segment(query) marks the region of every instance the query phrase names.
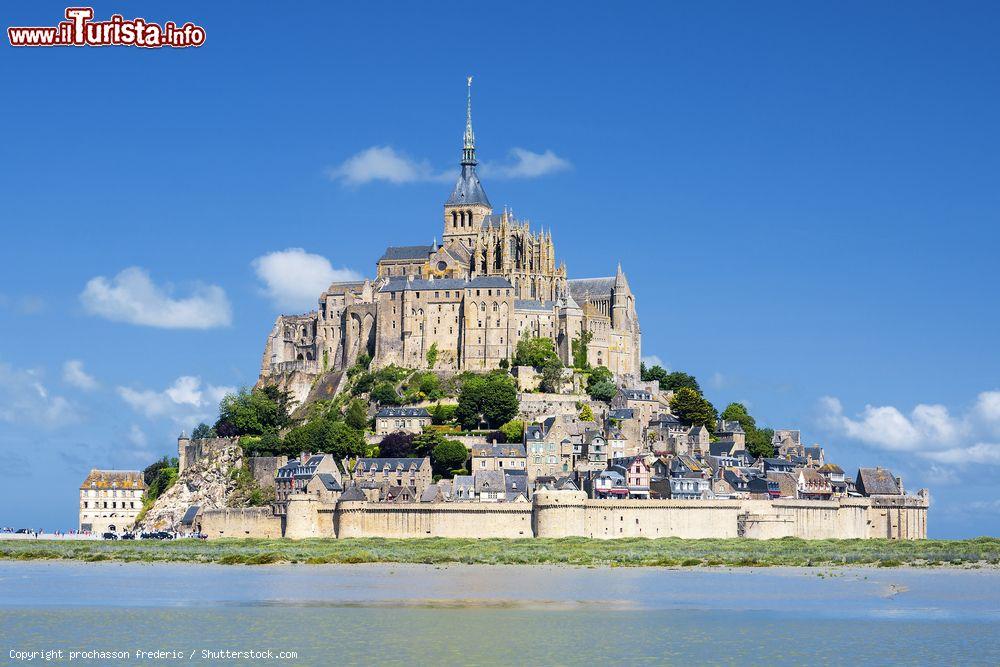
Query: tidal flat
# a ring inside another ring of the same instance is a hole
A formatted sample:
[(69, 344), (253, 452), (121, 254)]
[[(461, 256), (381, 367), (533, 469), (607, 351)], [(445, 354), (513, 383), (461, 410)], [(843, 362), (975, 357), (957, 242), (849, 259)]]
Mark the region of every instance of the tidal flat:
[[(848, 567), (824, 568), (638, 568), (380, 563), (349, 565), (274, 565), (267, 567), (230, 567), (214, 564), (45, 561), (0, 562), (0, 634), (11, 651), (45, 650), (131, 652), (127, 664), (163, 664), (143, 657), (140, 651), (170, 650), (204, 664), (369, 664), (377, 651), (379, 664), (567, 665), (604, 663), (613, 657), (615, 664), (845, 664), (1000, 665), (1000, 570)], [(245, 658), (217, 659), (225, 651), (244, 652)], [(83, 660), (79, 664), (108, 664), (101, 659)]]
[(714, 539), (691, 540), (675, 538), (602, 540), (583, 538), (545, 539), (451, 539), (447, 538), (401, 539), (364, 538), (352, 539), (245, 539), (137, 541), (60, 540), (0, 540), (0, 560), (68, 560), (83, 561), (212, 563), (226, 565), (396, 563), (494, 565), (561, 565), (587, 567), (830, 567), (859, 566), (979, 567), (994, 568), (1000, 565), (1000, 539), (983, 537), (965, 540), (806, 540), (787, 538), (772, 540)]

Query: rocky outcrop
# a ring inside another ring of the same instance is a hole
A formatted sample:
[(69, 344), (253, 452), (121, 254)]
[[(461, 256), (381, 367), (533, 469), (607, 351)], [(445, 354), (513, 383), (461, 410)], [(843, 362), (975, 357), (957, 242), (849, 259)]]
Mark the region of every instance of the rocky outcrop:
[(236, 475), (232, 472), (243, 466), (244, 460), (243, 451), (239, 445), (234, 443), (209, 452), (207, 456), (197, 461), (183, 471), (176, 482), (160, 496), (146, 513), (138, 528), (145, 531), (171, 529), (180, 521), (189, 507), (197, 504), (204, 510), (227, 508), (227, 499), (237, 485)]

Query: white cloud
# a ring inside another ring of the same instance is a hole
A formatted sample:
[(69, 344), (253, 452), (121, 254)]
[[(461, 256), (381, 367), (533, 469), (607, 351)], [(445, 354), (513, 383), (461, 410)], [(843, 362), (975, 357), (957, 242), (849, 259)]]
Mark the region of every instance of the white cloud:
[(1000, 390), (982, 392), (978, 395), (975, 410), (978, 416), (985, 422), (995, 429), (996, 433), (1000, 434)]
[(110, 280), (102, 276), (91, 279), (79, 297), (87, 312), (114, 321), (161, 328), (180, 328), (205, 329), (229, 325), (231, 321), (231, 308), (223, 288), (212, 285), (195, 284), (189, 296), (177, 299), (172, 296), (173, 288), (169, 285), (159, 286), (153, 283), (146, 271), (138, 267), (128, 267)]
[(512, 162), (505, 164), (488, 162), (483, 164), (481, 170), (484, 177), (499, 178), (535, 178), (570, 169), (573, 165), (567, 160), (558, 156), (551, 150), (546, 150), (542, 153), (537, 153), (523, 148), (516, 147), (510, 150)]
[(63, 381), (70, 385), (83, 390), (89, 391), (95, 389), (99, 386), (95, 378), (87, 373), (84, 369), (82, 360), (69, 360), (64, 363), (63, 370)]
[(945, 406), (938, 404), (918, 404), (907, 415), (894, 406), (867, 406), (854, 417), (845, 415), (841, 402), (835, 397), (823, 397), (820, 401), (822, 423), (832, 431), (877, 448), (891, 451), (908, 452), (942, 464), (957, 465), (978, 463), (1000, 465), (1000, 443), (988, 441), (994, 418), (1000, 414), (1000, 392), (985, 392), (979, 395), (976, 404), (961, 416), (953, 416)]
[(360, 274), (347, 268), (334, 269), (326, 258), (319, 255), (307, 253), (303, 248), (290, 248), (285, 250), (273, 252), (254, 259), (252, 264), (257, 276), (264, 285), (264, 292), (278, 308), (306, 310), (316, 307), (318, 297), (331, 283), (363, 279)]
[(396, 151), (391, 146), (373, 146), (353, 155), (338, 166), (328, 170), (327, 174), (330, 179), (354, 186), (366, 184), (375, 181), (383, 181), (395, 184), (434, 181), (447, 181), (455, 177), (455, 170), (436, 172), (427, 160), (416, 160)]
[[(389, 146), (372, 146), (350, 157), (339, 165), (327, 170), (327, 176), (332, 180), (350, 186), (357, 186), (379, 181), (397, 184), (424, 182), (449, 182), (457, 177), (457, 169), (436, 170), (428, 160), (415, 159)], [(480, 165), (480, 172), (485, 177), (501, 179), (536, 178), (572, 168), (571, 162), (549, 150), (540, 153), (515, 146), (509, 153), (511, 159), (505, 163), (485, 162)]]
[(28, 424), (48, 429), (56, 428), (77, 422), (80, 416), (75, 406), (62, 396), (51, 395), (43, 383), (42, 373), (34, 369), (22, 370), (0, 361), (0, 422), (15, 424)]
[(144, 431), (136, 424), (132, 424), (128, 433), (126, 436), (127, 440), (136, 447), (141, 449), (146, 447), (148, 440)]
[(151, 419), (169, 418), (180, 427), (189, 429), (200, 421), (214, 421), (218, 404), (225, 395), (237, 391), (234, 387), (203, 384), (199, 377), (191, 376), (181, 376), (162, 391), (124, 387), (117, 387), (118, 395), (135, 411)]
[(655, 355), (648, 355), (642, 357), (641, 361), (645, 364), (648, 369), (654, 366), (659, 366), (667, 370), (669, 370), (667, 365), (659, 356)]

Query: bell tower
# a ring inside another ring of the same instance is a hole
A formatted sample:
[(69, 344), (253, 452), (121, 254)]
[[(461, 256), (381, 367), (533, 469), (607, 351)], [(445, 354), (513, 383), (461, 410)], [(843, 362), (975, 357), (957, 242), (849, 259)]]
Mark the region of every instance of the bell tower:
[(470, 250), (474, 248), (484, 218), (492, 213), (492, 208), (476, 172), (475, 142), (471, 114), (471, 88), (472, 76), (467, 78), (467, 113), (461, 163), (461, 173), (451, 194), (444, 206), (444, 223), (443, 244), (446, 245), (454, 239)]

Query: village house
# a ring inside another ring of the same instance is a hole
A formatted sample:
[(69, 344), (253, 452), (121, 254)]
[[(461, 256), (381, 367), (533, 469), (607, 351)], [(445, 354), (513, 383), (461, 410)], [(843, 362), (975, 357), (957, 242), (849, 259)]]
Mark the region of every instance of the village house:
[(142, 507), (142, 497), (147, 488), (141, 471), (128, 471), (92, 469), (80, 486), (79, 521), (79, 530), (100, 534), (106, 532), (124, 532), (132, 527)]
[(902, 479), (894, 476), (890, 470), (880, 467), (873, 468), (859, 468), (855, 485), (857, 492), (863, 496), (886, 495), (903, 495)]
[(793, 473), (797, 475), (797, 488), (799, 499), (822, 500), (829, 500), (833, 493), (831, 485), (828, 479), (813, 468), (805, 467), (796, 469)]
[(422, 432), (424, 428), (432, 424), (432, 417), (426, 408), (400, 407), (383, 407), (375, 415), (375, 433), (380, 436), (384, 436), (394, 432), (402, 432), (418, 434)]
[(835, 497), (846, 496), (848, 487), (847, 481), (843, 469), (838, 465), (831, 463), (826, 463), (817, 469), (818, 473), (826, 478), (830, 484), (832, 492)]
[[(300, 459), (293, 459), (277, 470), (275, 477), (275, 515), (285, 515), (289, 498), (291, 494), (305, 491), (308, 484), (317, 474), (324, 473), (336, 479), (336, 485), (342, 487), (341, 474), (333, 457), (328, 454), (303, 454)], [(313, 491), (319, 494), (319, 487), (324, 485), (321, 482), (313, 486)]]
[(497, 471), (516, 470), (523, 471), (529, 474), (524, 444), (517, 443), (499, 444), (477, 444), (472, 447), (472, 470), (474, 474), (486, 471)]
[(346, 458), (343, 463), (344, 469), (348, 471), (349, 479), (364, 489), (380, 489), (380, 498), (384, 498), (387, 489), (395, 487), (404, 487), (413, 489), (413, 497), (419, 497), (425, 488), (432, 483), (432, 470), (429, 457), (421, 458), (359, 458), (353, 466)]
[(527, 459), (527, 469), (529, 478), (533, 480), (543, 476), (554, 476), (569, 469), (567, 465), (564, 470), (559, 444), (548, 438), (543, 424), (536, 424), (525, 427), (524, 442)]
[(609, 463), (609, 470), (617, 471), (624, 477), (628, 492), (629, 498), (650, 498), (650, 483), (651, 473), (650, 468), (642, 456), (630, 456), (612, 459)]

